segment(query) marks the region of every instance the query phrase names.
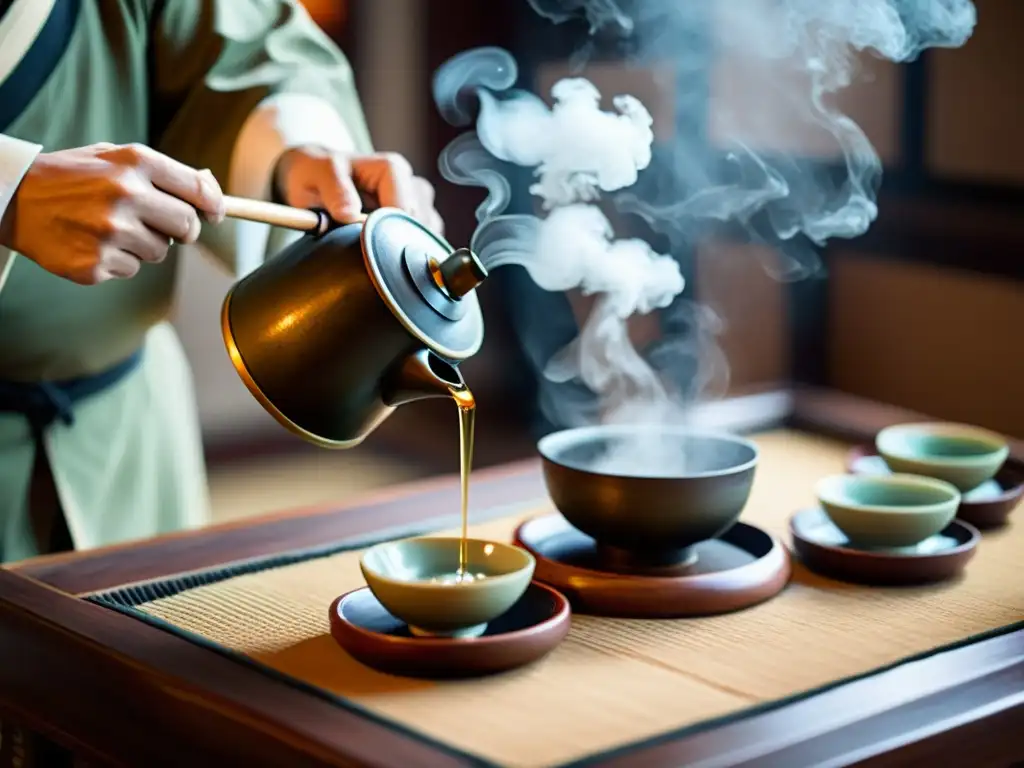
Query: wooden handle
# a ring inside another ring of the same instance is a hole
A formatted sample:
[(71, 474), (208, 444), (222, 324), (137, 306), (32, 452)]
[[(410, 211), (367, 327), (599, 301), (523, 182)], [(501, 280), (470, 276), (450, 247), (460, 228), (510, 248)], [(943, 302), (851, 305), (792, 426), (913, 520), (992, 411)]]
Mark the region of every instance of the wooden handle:
[[(225, 196), (226, 216), (314, 234), (322, 235), (330, 228), (331, 220), (326, 214), (315, 211), (290, 207), (274, 203), (244, 198)], [(351, 221), (341, 223), (351, 223), (364, 220), (366, 216), (361, 214)]]

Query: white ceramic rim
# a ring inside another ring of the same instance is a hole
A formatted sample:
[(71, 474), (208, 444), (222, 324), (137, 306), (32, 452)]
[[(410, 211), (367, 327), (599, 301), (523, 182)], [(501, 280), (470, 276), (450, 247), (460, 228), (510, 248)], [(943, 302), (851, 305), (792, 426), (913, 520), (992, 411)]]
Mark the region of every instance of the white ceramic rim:
[[(367, 563), (367, 557), (373, 552), (394, 546), (426, 541), (454, 542), (457, 549), (462, 538), (457, 536), (418, 536), (379, 543), (366, 550), (360, 557), (360, 566), (362, 570), (371, 572), (377, 580), (397, 587), (420, 590), (465, 589), (474, 587), (464, 584), (447, 584), (424, 581), (410, 581), (392, 578), (385, 575)], [(488, 575), (484, 581), (478, 582), (481, 586), (476, 588), (483, 588), (487, 584), (497, 584), (515, 579), (525, 570), (529, 568), (535, 570), (536, 560), (532, 554), (524, 549), (513, 544), (469, 537), (467, 541), (513, 550), (525, 557), (525, 563), (516, 570), (496, 575)]]
[[(690, 429), (682, 426), (668, 426), (654, 423), (594, 425), (567, 429), (554, 432), (540, 439), (537, 444), (537, 450), (543, 458), (553, 464), (596, 477), (612, 477), (642, 481), (677, 480), (724, 476), (741, 472), (757, 465), (759, 458), (759, 449), (753, 441), (728, 432)], [(655, 433), (659, 436), (705, 438), (716, 439), (744, 446), (752, 450), (754, 456), (745, 463), (718, 470), (677, 475), (645, 475), (641, 476), (589, 470), (567, 464), (554, 456), (565, 447), (581, 444), (593, 437), (641, 436), (645, 433)]]
[[(945, 481), (913, 474), (896, 473), (888, 475), (866, 475), (840, 474), (828, 476), (819, 480), (815, 487), (816, 496), (820, 502), (830, 504), (836, 507), (856, 511), (907, 514), (921, 514), (941, 511), (951, 505), (958, 506), (961, 500), (961, 492), (953, 485)], [(949, 499), (929, 504), (901, 505), (873, 505), (857, 503), (837, 491), (852, 484), (857, 485), (881, 485), (924, 488), (945, 492), (949, 495)]]
[[(876, 436), (876, 448), (882, 457), (886, 454), (902, 460), (947, 467), (965, 467), (988, 463), (1001, 454), (1008, 457), (1009, 447), (1006, 438), (994, 431), (969, 425), (950, 422), (920, 422), (895, 425), (883, 429)], [(908, 451), (901, 451), (898, 446), (887, 446), (886, 442), (895, 436), (901, 436), (907, 434), (917, 434), (940, 437), (958, 437), (969, 438), (990, 444), (992, 449), (979, 455), (948, 457), (924, 456)]]

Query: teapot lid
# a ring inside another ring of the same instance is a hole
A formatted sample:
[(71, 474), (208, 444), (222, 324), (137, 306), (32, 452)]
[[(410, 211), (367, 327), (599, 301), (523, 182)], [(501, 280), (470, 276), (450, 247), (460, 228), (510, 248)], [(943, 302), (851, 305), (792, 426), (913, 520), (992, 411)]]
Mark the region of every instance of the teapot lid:
[(381, 208), (370, 213), (363, 226), (361, 240), (366, 269), (379, 294), (396, 318), (410, 333), (441, 358), (457, 363), (475, 354), (483, 342), (483, 318), (474, 288), (487, 277), (487, 270), (468, 249), (455, 249), (444, 239), (401, 210), (393, 208)]

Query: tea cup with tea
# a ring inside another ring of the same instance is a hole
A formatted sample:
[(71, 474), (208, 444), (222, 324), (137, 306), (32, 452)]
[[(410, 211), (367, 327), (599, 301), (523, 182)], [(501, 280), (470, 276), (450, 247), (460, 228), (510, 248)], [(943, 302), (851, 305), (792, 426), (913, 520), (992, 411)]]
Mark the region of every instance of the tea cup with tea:
[(524, 550), (510, 544), (457, 537), (419, 537), (379, 544), (367, 550), (360, 560), (361, 570), (371, 592), (388, 612), (405, 622), (414, 636), (476, 637), (486, 632), (487, 623), (506, 613), (522, 596), (532, 581), (535, 564), (534, 556)]
[(962, 492), (970, 491), (994, 477), (1009, 457), (1008, 442), (999, 434), (982, 428), (952, 423), (916, 423), (891, 426), (879, 432), (876, 438), (876, 449), (894, 473), (907, 473), (926, 476), (951, 483)]
[(961, 497), (957, 488), (950, 483), (932, 478), (905, 474), (892, 474), (884, 476), (856, 475), (835, 475), (824, 478), (817, 484), (816, 495), (828, 518), (847, 538), (853, 547), (870, 549), (898, 549), (918, 546), (940, 533), (954, 520)]

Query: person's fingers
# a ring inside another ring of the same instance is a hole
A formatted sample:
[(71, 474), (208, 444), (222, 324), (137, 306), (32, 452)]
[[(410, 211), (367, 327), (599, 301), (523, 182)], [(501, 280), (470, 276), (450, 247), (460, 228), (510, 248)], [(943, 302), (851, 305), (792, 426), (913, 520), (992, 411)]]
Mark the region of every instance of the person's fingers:
[(226, 216), (226, 205), (223, 192), (219, 183), (210, 169), (202, 169), (199, 173), (201, 186), (205, 194), (209, 196), (210, 208), (199, 207), (206, 216), (207, 220), (214, 224), (222, 222)]
[(141, 263), (138, 258), (115, 245), (111, 245), (103, 248), (100, 259), (96, 267), (95, 282), (101, 282), (111, 279), (124, 279), (134, 277), (141, 268)]
[(362, 212), (362, 204), (358, 190), (352, 178), (352, 167), (345, 157), (335, 154), (327, 161), (324, 174), (319, 183), (319, 191), (324, 208), (335, 221), (344, 223), (350, 221)]
[(166, 256), (171, 243), (169, 237), (153, 230), (141, 223), (120, 229), (112, 240), (112, 244), (118, 247), (142, 261), (156, 263), (163, 261)]
[(353, 158), (351, 162), (353, 176), (357, 186), (363, 188), (375, 196), (382, 207), (394, 207), (411, 212), (415, 205), (415, 197), (414, 174), (411, 166), (405, 158), (395, 153), (382, 153), (361, 157)]
[(443, 236), (445, 228), (443, 220), (440, 215), (435, 209), (431, 208), (424, 222), (430, 230), (439, 235)]
[(439, 234), (444, 235), (444, 222), (434, 207), (435, 191), (431, 183), (422, 177), (414, 176), (411, 180), (411, 186), (413, 194), (411, 204), (408, 212), (415, 218), (431, 230)]
[(435, 191), (430, 182), (423, 178), (417, 176), (412, 179), (415, 198), (415, 207), (410, 213), (430, 229), (438, 234), (444, 234), (444, 222), (434, 207)]
[(418, 204), (425, 209), (433, 207), (435, 199), (435, 191), (431, 183), (424, 178), (417, 176), (413, 176), (412, 183)]
[(166, 238), (172, 238), (180, 243), (189, 244), (196, 242), (201, 230), (201, 222), (195, 209), (186, 203), (153, 187), (133, 197), (133, 204), (138, 216), (145, 225)]
[(145, 173), (154, 186), (175, 197), (188, 203), (201, 211), (211, 220), (217, 222), (223, 219), (225, 210), (223, 195), (220, 186), (209, 170), (198, 171), (142, 144), (132, 144), (116, 148), (111, 153), (127, 164)]

